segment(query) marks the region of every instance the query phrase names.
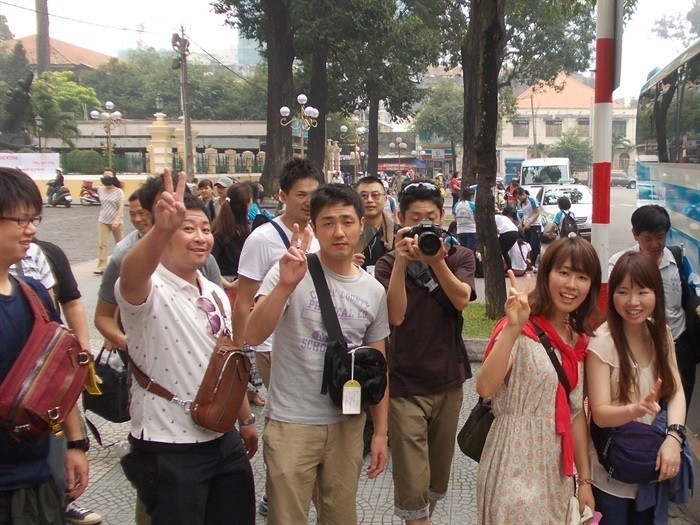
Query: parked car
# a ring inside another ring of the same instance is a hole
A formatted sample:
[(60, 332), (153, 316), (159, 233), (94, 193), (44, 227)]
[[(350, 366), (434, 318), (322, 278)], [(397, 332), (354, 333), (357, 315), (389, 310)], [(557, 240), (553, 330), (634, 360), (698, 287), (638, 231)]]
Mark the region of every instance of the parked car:
[(611, 170), (611, 186), (620, 186), (625, 187), (629, 189), (635, 189), (637, 184), (635, 179), (628, 177), (627, 173), (623, 170)]
[(557, 202), (560, 197), (565, 196), (569, 198), (572, 204), (571, 209), (576, 219), (580, 235), (590, 240), (591, 234), (593, 194), (589, 187), (581, 184), (568, 184), (564, 185), (528, 186), (524, 188), (540, 203), (542, 210), (543, 233), (542, 237), (543, 243), (557, 238), (557, 230), (553, 220), (559, 210)]

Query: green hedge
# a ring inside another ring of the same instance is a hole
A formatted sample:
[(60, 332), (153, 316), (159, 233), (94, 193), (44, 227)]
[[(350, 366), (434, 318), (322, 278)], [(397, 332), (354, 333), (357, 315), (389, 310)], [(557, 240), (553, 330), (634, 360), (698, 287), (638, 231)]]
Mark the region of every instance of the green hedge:
[(82, 174), (93, 174), (102, 173), (103, 169), (106, 164), (104, 158), (97, 152), (93, 150), (73, 150), (69, 152), (61, 154), (60, 162), (64, 172)]

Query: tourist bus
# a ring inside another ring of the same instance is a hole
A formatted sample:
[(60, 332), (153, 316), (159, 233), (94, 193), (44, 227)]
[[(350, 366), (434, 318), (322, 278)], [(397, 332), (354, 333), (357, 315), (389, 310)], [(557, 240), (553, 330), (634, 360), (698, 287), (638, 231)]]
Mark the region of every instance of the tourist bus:
[(640, 92), (637, 111), (636, 134), (636, 172), (638, 197), (637, 205), (656, 203), (666, 207), (670, 215), (672, 227), (667, 240), (668, 245), (683, 245), (685, 253), (696, 272), (700, 272), (700, 40), (692, 45), (669, 64), (650, 75)]

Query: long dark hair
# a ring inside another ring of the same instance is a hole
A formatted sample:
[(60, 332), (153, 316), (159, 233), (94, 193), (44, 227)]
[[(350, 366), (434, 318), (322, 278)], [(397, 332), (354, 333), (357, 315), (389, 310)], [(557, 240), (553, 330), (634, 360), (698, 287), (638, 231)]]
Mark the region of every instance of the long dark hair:
[(238, 237), (242, 244), (250, 233), (250, 227), (247, 220), (248, 203), (251, 197), (251, 190), (243, 184), (237, 183), (230, 186), (227, 191), (227, 199), (225, 205), (222, 205), (219, 213), (212, 223), (212, 232), (215, 238), (220, 240), (226, 244), (236, 237)]
[(553, 242), (544, 253), (542, 257), (534, 290), (529, 295), (529, 302), (532, 316), (542, 316), (549, 319), (554, 313), (549, 287), (549, 275), (564, 265), (569, 260), (573, 270), (586, 274), (591, 280), (591, 285), (587, 296), (580, 306), (569, 315), (570, 322), (576, 332), (591, 335), (595, 328), (594, 323), (598, 316), (597, 300), (601, 284), (601, 267), (596, 251), (590, 242), (579, 236), (558, 239)]
[(658, 399), (667, 400), (675, 393), (677, 386), (670, 364), (670, 353), (674, 350), (670, 342), (666, 322), (664, 290), (660, 272), (656, 263), (648, 256), (639, 252), (627, 252), (620, 257), (611, 272), (609, 280), (608, 309), (608, 326), (619, 358), (620, 368), (618, 389), (619, 401), (623, 404), (631, 403), (630, 392), (635, 386), (632, 353), (624, 332), (624, 322), (614, 305), (614, 294), (628, 275), (632, 284), (649, 289), (655, 294), (655, 305), (651, 319), (647, 319), (645, 323), (653, 342), (654, 366), (655, 377), (661, 378), (662, 382)]

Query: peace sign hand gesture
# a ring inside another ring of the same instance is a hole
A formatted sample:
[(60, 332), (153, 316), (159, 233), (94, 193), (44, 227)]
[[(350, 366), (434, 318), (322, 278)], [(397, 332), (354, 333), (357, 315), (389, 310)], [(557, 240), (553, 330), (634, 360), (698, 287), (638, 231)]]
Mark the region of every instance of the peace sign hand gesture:
[(509, 294), (504, 306), (507, 319), (507, 324), (519, 330), (523, 328), (530, 316), (530, 308), (528, 300), (528, 296), (531, 285), (531, 274), (527, 274), (523, 285), (521, 287), (512, 270), (508, 270), (508, 276), (510, 281)]
[(173, 191), (173, 183), (171, 171), (167, 168), (165, 168), (162, 175), (164, 183), (164, 189), (155, 207), (154, 227), (172, 234), (181, 226), (185, 219), (186, 213), (186, 209), (184, 203), (184, 196), (186, 179), (185, 176), (179, 176), (177, 184), (177, 188)]
[(313, 231), (308, 224), (302, 233), (298, 224), (294, 224), (292, 230), (292, 235), (289, 248), (283, 255), (279, 262), (280, 273), (279, 284), (285, 287), (294, 288), (302, 279), (306, 273), (307, 269), (307, 263), (306, 252), (313, 238)]

